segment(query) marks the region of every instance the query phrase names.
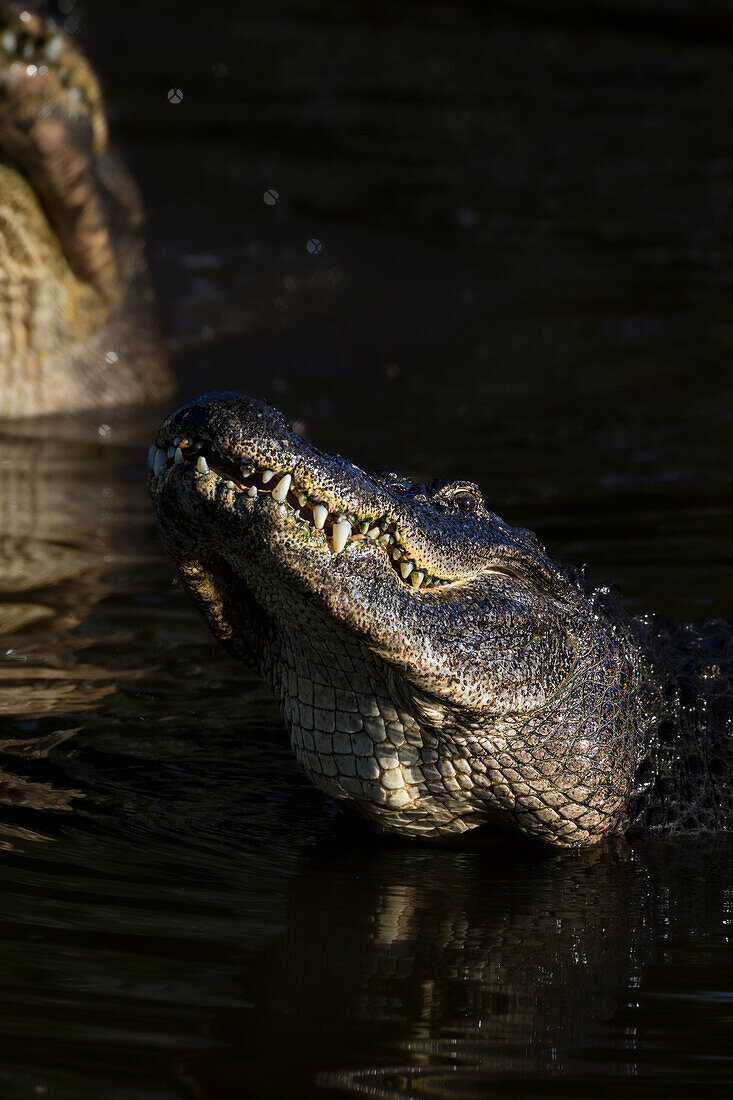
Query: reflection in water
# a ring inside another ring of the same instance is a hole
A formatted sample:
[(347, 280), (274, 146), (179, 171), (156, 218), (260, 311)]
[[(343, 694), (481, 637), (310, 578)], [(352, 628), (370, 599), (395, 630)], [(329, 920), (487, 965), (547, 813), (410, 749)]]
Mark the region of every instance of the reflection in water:
[[(604, 1075), (614, 1076), (613, 1095), (642, 1096), (665, 1079), (664, 1061), (671, 1056), (657, 1030), (663, 1020), (683, 1043), (676, 1060), (695, 1080), (674, 1095), (694, 1097), (702, 1079), (713, 1090), (724, 1085), (726, 1067), (706, 1063), (708, 1052), (724, 1040), (714, 989), (721, 987), (714, 967), (733, 964), (724, 929), (730, 920), (727, 881), (731, 844), (697, 844), (683, 849), (651, 844), (634, 852), (610, 847), (575, 855), (529, 856), (489, 846), (430, 849), (368, 844), (348, 835), (314, 853), (291, 883), (285, 934), (254, 955), (242, 991), (250, 1006), (223, 1010), (206, 1034), (224, 1040), (231, 1050), (195, 1056), (178, 1069), (187, 1096), (281, 1095), (297, 1082), (298, 1095), (310, 1095), (321, 1087), (358, 1095), (386, 1097), (422, 1096), (555, 1095), (560, 1081), (565, 1095), (597, 1094)], [(697, 928), (702, 968), (692, 974), (689, 951), (678, 940), (690, 926)], [(704, 877), (705, 897), (694, 887)], [(686, 980), (671, 993), (687, 966)]]
[[(81, 627), (93, 607), (113, 588), (106, 578), (115, 567), (143, 558), (131, 517), (131, 484), (127, 475), (129, 450), (104, 444), (112, 435), (129, 438), (131, 425), (121, 421), (99, 425), (93, 417), (81, 418), (72, 426), (69, 420), (49, 417), (36, 424), (3, 425), (0, 441), (0, 718), (17, 722), (0, 741), (0, 752), (7, 759), (39, 761), (73, 736), (83, 715), (114, 691), (115, 683), (136, 673), (122, 664), (116, 669), (84, 659), (90, 642)], [(77, 789), (56, 790), (50, 783), (40, 783), (0, 770), (0, 803), (47, 810), (69, 810), (73, 799), (83, 796)], [(64, 728), (38, 734), (38, 721), (43, 718), (58, 721)]]

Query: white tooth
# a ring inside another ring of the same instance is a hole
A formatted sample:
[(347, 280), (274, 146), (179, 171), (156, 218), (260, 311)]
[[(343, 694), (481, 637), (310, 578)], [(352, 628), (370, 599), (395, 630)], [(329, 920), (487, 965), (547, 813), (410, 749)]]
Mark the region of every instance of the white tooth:
[(303, 492), (297, 493), (298, 502), (301, 508), (306, 506), (308, 499), (307, 493)]
[(328, 510), (324, 505), (318, 504), (313, 507), (313, 522), (317, 530), (322, 530), (328, 517)]
[(280, 503), (284, 503), (292, 481), (292, 476), (289, 474), (285, 474), (272, 491), (272, 498)]
[(4, 33), (0, 39), (0, 42), (7, 53), (13, 53), (16, 47), (17, 41), (16, 35), (11, 31), (9, 30)]
[(166, 455), (164, 451), (159, 449), (156, 449), (153, 468), (154, 474), (157, 476), (166, 465)]
[(262, 478), (263, 484), (268, 484), (271, 479), (275, 476), (275, 472), (271, 470), (267, 469), (262, 472)]
[(173, 458), (174, 458), (176, 448), (174, 446), (170, 446), (167, 451), (167, 457), (169, 460)]
[(45, 58), (52, 63), (58, 60), (62, 46), (62, 37), (59, 35), (55, 35), (46, 45), (44, 51)]
[(231, 490), (235, 490), (237, 488), (236, 483), (230, 480), (225, 483), (227, 488)]
[(410, 582), (415, 588), (419, 588), (423, 582), (425, 575), (423, 572), (416, 570), (410, 575)]
[(345, 546), (352, 532), (351, 524), (346, 520), (341, 520), (333, 525), (332, 538), (333, 551), (338, 554)]
[(204, 456), (200, 455), (197, 460), (196, 467), (197, 472), (205, 475), (205, 474), (209, 473), (209, 467), (207, 462)]
[(157, 449), (154, 444), (150, 446), (148, 453), (148, 469), (152, 471)]
[(369, 521), (363, 521), (359, 523), (359, 531), (364, 534), (368, 531), (369, 527)]
[(251, 486), (248, 490), (247, 495), (249, 498), (254, 499), (258, 496), (258, 491), (255, 486)]
[(379, 543), (386, 546), (390, 544), (391, 538), (389, 534), (385, 533), (379, 537)]
[(375, 527), (370, 529), (366, 532), (367, 537), (372, 539), (376, 539), (380, 536), (381, 532), (379, 527)]
[(175, 447), (179, 447), (182, 441), (182, 437), (179, 436), (174, 438), (174, 445)]
[(407, 561), (400, 564), (400, 571), (403, 578), (405, 580), (414, 569), (414, 563), (410, 561)]
[(180, 447), (176, 446), (174, 453), (174, 464), (177, 465), (183, 462), (184, 458)]
[(251, 477), (254, 472), (253, 468), (242, 466), (242, 474), (243, 478), (247, 479), (247, 478)]
[(398, 561), (402, 556), (403, 550), (399, 548), (395, 548), (391, 551), (391, 555), (394, 561)]

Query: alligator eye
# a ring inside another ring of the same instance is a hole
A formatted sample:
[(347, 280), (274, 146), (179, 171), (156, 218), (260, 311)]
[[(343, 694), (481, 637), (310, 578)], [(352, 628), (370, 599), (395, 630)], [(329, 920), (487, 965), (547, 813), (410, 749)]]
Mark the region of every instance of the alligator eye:
[(479, 511), (483, 506), (483, 498), (478, 487), (474, 483), (458, 481), (460, 482), (445, 483), (439, 488), (434, 498), (434, 503), (440, 503), (452, 509), (458, 509), (465, 512), (472, 512)]
[(476, 511), (479, 507), (481, 502), (473, 493), (466, 491), (462, 491), (454, 495), (453, 500), (454, 505), (463, 511), (469, 512)]

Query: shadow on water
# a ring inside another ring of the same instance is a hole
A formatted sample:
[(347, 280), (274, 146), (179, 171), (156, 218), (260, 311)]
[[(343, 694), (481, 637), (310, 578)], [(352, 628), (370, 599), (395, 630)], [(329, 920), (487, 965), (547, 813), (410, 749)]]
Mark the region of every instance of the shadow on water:
[[(724, 6), (687, 3), (548, 3), (419, 5), (283, 2), (262, 6), (222, 3), (202, 34), (201, 12), (134, 1), (90, 7), (81, 27), (104, 79), (115, 127), (147, 199), (152, 261), (185, 395), (232, 385), (282, 405), (314, 441), (369, 466), (400, 465), (416, 478), (471, 476), (506, 520), (533, 527), (558, 556), (587, 561), (596, 581), (616, 580), (631, 606), (691, 619), (731, 614), (731, 271), (731, 18)], [(0, 956), (0, 1092), (3, 1097), (205, 1098), (256, 1097), (720, 1097), (730, 1095), (731, 843), (680, 841), (547, 857), (482, 841), (435, 849), (387, 844), (340, 818), (297, 770), (279, 717), (261, 685), (213, 644), (173, 581), (154, 534), (143, 484), (145, 456), (157, 413), (8, 425), (0, 438)], [(181, 85), (184, 101), (172, 107), (165, 90)]]

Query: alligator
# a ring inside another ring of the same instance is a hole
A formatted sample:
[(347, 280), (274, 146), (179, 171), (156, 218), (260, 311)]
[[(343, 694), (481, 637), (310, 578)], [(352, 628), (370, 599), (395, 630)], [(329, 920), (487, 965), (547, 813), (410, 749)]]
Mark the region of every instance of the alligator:
[(591, 586), (582, 569), (554, 560), (532, 531), (510, 526), (485, 506), (479, 487), (467, 480), (416, 485), (391, 468), (367, 473), (341, 456), (322, 453), (294, 432), (280, 412), (263, 402), (232, 393), (212, 393), (185, 404), (164, 421), (149, 452), (149, 489), (162, 542), (187, 593), (220, 643), (264, 678), (282, 707), (296, 757), (320, 790), (363, 813), (380, 831), (424, 839), (455, 835), (483, 825), (559, 847), (589, 846), (608, 836), (646, 831), (717, 831), (731, 826), (733, 753), (733, 631), (719, 619), (694, 626), (628, 614), (611, 588)]
[(52, 21), (23, 5), (0, 3), (0, 417), (17, 417), (143, 402), (169, 394), (173, 389), (145, 258), (142, 204), (136, 186), (109, 142), (103, 99), (95, 73), (73, 38)]

